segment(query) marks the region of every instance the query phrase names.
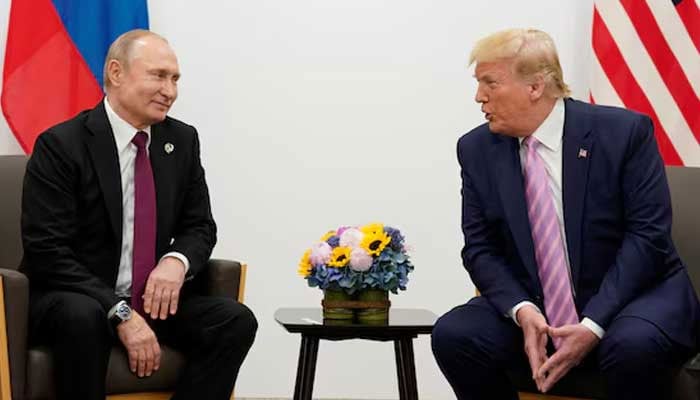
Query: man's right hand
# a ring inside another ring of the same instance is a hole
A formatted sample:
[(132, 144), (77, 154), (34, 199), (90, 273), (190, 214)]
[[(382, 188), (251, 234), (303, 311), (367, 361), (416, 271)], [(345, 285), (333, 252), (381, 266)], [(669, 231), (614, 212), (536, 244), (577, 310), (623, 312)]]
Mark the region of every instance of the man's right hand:
[(532, 372), (532, 377), (540, 391), (542, 391), (542, 387), (545, 377), (539, 378), (537, 376), (538, 371), (547, 359), (547, 353), (546, 348), (548, 337), (548, 326), (544, 317), (536, 308), (530, 305), (526, 305), (519, 309), (515, 317), (523, 330), (524, 338), (524, 348), (527, 355)]
[(131, 371), (140, 377), (149, 376), (155, 371), (159, 369), (161, 353), (160, 348), (155, 334), (142, 316), (133, 311), (132, 316), (129, 320), (120, 323), (117, 327), (117, 331), (119, 338), (127, 351)]

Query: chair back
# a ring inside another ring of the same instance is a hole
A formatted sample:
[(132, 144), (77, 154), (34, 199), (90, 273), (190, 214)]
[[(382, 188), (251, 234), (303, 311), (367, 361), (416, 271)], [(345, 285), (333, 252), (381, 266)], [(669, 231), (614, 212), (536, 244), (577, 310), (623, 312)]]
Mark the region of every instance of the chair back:
[(0, 158), (0, 268), (15, 269), (19, 267), (23, 254), (23, 249), (21, 241), (21, 230), (20, 226), (21, 208), (21, 202), (23, 181), (27, 159), (26, 155), (2, 155)]
[(696, 292), (700, 298), (700, 168), (688, 167), (674, 167), (668, 166), (666, 170), (671, 195), (673, 215), (672, 235), (674, 243), (682, 261), (686, 267)]

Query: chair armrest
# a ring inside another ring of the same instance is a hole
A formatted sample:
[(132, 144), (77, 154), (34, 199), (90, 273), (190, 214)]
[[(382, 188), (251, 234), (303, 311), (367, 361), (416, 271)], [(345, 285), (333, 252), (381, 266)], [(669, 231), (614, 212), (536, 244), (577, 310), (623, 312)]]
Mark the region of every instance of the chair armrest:
[[(9, 360), (9, 365), (0, 365), (0, 370), (9, 371), (13, 398), (22, 398), (25, 385), (26, 373), (27, 340), (28, 322), (29, 282), (25, 275), (15, 270), (0, 268), (0, 274), (2, 286), (4, 310), (0, 310), (0, 314), (4, 313), (7, 339), (7, 348), (0, 348), (0, 360)], [(7, 358), (1, 356), (6, 351)]]
[(244, 292), (246, 275), (246, 265), (236, 261), (219, 259), (210, 259), (206, 270), (207, 276), (205, 291), (208, 295), (217, 296), (224, 296), (236, 299), (242, 304)]

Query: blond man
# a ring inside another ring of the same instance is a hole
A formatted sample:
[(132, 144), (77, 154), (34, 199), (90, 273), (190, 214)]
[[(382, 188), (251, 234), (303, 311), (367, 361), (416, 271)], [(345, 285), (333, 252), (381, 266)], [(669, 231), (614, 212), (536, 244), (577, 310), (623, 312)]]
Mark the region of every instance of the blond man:
[(505, 372), (523, 370), (532, 377), (532, 387), (544, 392), (556, 391), (557, 385), (573, 367), (600, 371), (607, 380), (608, 396), (615, 399), (667, 399), (671, 371), (692, 354), (696, 346), (700, 306), (670, 237), (671, 209), (664, 167), (655, 142), (652, 123), (649, 117), (619, 108), (596, 106), (570, 99), (553, 40), (545, 33), (534, 29), (511, 29), (490, 35), (476, 43), (470, 58), (478, 85), (476, 97), (487, 122), (460, 138), (457, 150), (462, 180), (462, 226), (465, 242), (462, 254), (464, 266), (481, 294), (444, 315), (437, 321), (432, 338), (434, 356), (459, 399), (517, 399), (517, 393)]

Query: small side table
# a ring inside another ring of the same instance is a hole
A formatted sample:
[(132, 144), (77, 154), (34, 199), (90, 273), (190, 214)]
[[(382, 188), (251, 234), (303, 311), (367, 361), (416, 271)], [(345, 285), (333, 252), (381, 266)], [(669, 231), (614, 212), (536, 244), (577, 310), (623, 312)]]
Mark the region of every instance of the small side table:
[(323, 339), (336, 341), (351, 339), (361, 339), (377, 341), (394, 341), (400, 400), (418, 400), (413, 347), (413, 338), (420, 334), (430, 334), (437, 318), (431, 311), (420, 309), (390, 309), (388, 321), (378, 324), (362, 324), (355, 322), (323, 320), (322, 309), (318, 308), (280, 308), (275, 313), (275, 320), (283, 326), (289, 333), (301, 333), (301, 342), (294, 395), (294, 400), (311, 400), (312, 396), (319, 341)]

